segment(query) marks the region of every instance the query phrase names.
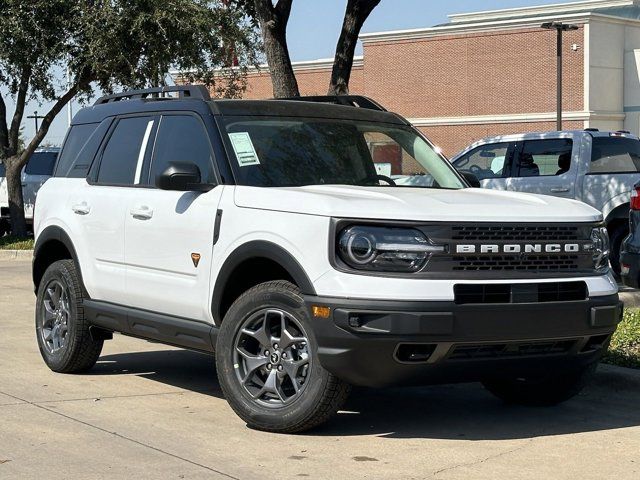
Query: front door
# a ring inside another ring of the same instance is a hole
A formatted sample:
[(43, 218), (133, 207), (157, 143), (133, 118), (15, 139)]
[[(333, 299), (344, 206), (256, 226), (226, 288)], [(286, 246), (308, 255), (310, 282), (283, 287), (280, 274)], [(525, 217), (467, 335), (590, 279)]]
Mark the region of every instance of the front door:
[(520, 143), (517, 149), (511, 176), (508, 182), (509, 190), (521, 192), (535, 193), (567, 198), (575, 198), (575, 183), (578, 162), (574, 160), (573, 141), (568, 138), (556, 138), (554, 139), (528, 140)]
[(155, 188), (156, 179), (167, 167), (170, 162), (189, 162), (198, 165), (203, 183), (216, 183), (215, 178), (211, 145), (202, 120), (199, 116), (181, 113), (161, 116), (149, 168), (143, 169), (148, 172), (140, 182), (147, 184), (148, 188), (140, 188), (128, 200), (125, 224), (126, 245), (125, 250), (127, 304), (133, 307), (195, 320), (208, 321), (211, 309), (207, 305), (209, 294), (209, 281), (216, 213), (224, 186), (217, 186), (207, 193), (170, 191)]

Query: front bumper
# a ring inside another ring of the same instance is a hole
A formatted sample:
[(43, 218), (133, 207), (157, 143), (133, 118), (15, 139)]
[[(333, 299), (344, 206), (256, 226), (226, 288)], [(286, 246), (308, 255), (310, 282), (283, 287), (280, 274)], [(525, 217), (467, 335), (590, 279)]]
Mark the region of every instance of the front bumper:
[[(305, 297), (318, 347), (319, 360), (323, 367), (336, 376), (354, 385), (378, 387), (390, 385), (444, 383), (533, 375), (547, 371), (571, 370), (598, 360), (608, 345), (610, 338), (622, 316), (622, 305), (616, 294), (575, 301), (538, 303), (460, 304), (453, 302), (432, 302), (355, 300), (309, 296)], [(313, 316), (312, 306), (326, 306), (331, 308), (330, 318), (317, 318)]]

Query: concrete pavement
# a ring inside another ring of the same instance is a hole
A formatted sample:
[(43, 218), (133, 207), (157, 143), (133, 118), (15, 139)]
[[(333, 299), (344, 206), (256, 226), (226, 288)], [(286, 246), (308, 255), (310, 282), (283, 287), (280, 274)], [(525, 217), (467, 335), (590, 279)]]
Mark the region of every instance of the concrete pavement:
[(275, 435), (249, 430), (223, 400), (210, 357), (121, 336), (106, 344), (98, 365), (87, 375), (61, 375), (50, 372), (40, 358), (33, 332), (33, 296), (27, 261), (0, 262), (0, 479), (33, 479), (51, 476), (67, 479), (131, 478), (176, 479), (294, 479), (299, 478), (448, 479), (543, 478), (566, 479), (640, 479), (640, 372), (602, 366), (595, 383), (577, 398), (558, 407), (544, 409), (504, 406), (476, 384), (388, 390), (357, 390), (344, 410), (328, 425), (304, 435)]

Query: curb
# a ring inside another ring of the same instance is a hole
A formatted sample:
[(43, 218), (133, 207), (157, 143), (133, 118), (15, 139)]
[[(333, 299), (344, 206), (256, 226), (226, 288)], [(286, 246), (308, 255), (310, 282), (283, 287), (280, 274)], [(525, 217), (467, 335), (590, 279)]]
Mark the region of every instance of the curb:
[(33, 257), (33, 250), (0, 250), (0, 260), (31, 260)]

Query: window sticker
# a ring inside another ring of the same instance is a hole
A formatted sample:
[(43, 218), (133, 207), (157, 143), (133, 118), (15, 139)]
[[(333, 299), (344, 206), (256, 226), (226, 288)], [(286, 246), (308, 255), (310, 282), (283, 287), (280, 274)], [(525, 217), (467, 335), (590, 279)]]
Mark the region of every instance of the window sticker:
[(256, 165), (260, 165), (260, 162), (251, 139), (248, 132), (237, 132), (235, 133), (229, 133), (229, 136), (240, 167)]

